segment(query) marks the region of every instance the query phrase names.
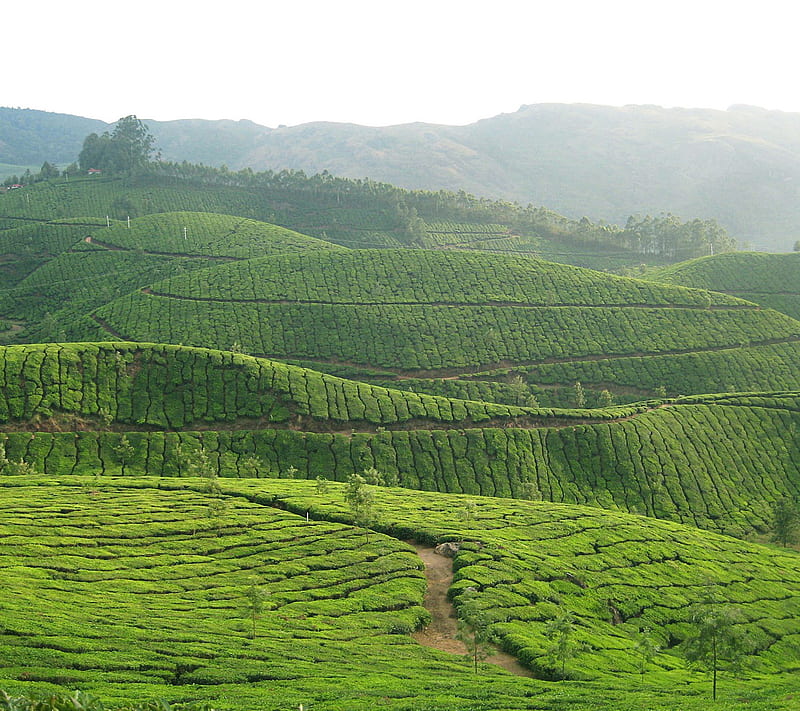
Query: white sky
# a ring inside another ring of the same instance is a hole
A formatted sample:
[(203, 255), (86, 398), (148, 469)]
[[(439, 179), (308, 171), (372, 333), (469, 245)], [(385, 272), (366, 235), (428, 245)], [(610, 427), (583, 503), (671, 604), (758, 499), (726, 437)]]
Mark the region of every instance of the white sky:
[(797, 78), (797, 25), (792, 2), (764, 0), (756, 5), (706, 0), (660, 2), (651, 0), (307, 0), (260, 1), (142, 0), (119, 3), (109, 0), (5, 0), (1, 11), (3, 67), (0, 71), (0, 105), (75, 114), (112, 122), (132, 112), (143, 119), (214, 118), (249, 119), (268, 126), (293, 125), (318, 120), (383, 125), (420, 121), (461, 125), (536, 103), (650, 104), (723, 109), (734, 103), (800, 112), (800, 83)]

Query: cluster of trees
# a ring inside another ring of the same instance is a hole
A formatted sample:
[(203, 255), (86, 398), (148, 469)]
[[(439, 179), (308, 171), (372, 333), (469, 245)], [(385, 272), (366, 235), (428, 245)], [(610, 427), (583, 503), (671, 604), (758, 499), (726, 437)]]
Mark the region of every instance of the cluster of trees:
[(310, 177), (300, 170), (288, 170), (255, 172), (248, 168), (239, 171), (184, 163), (159, 162), (149, 166), (153, 174), (190, 181), (204, 186), (215, 185), (258, 189), (271, 197), (289, 196), (322, 205), (378, 209), (393, 217), (399, 232), (405, 233), (407, 242), (415, 246), (427, 246), (425, 223), (448, 221), (459, 223), (500, 224), (508, 226), (512, 233), (534, 234), (551, 239), (602, 248), (623, 250), (670, 259), (683, 259), (735, 249), (735, 240), (714, 220), (695, 219), (684, 222), (672, 214), (629, 218), (624, 228), (601, 221), (594, 223), (586, 217), (576, 221), (543, 207), (477, 197), (464, 192), (409, 190), (368, 179), (351, 179), (332, 176), (327, 171)]
[(13, 175), (9, 177), (2, 183), (4, 187), (10, 187), (14, 185), (28, 185), (77, 174), (79, 169), (75, 162), (62, 171), (56, 166), (46, 161), (42, 165), (38, 173), (34, 173), (29, 169), (25, 171), (22, 175)]
[(154, 152), (154, 139), (149, 130), (134, 114), (120, 119), (111, 133), (105, 131), (101, 136), (93, 133), (86, 137), (79, 155), (79, 165), (82, 170), (96, 169), (112, 173), (131, 172), (145, 169), (150, 162)]

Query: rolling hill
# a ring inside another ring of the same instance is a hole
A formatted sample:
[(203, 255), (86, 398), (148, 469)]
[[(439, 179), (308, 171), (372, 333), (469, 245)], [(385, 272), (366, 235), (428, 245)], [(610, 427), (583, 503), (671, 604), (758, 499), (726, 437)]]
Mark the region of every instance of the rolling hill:
[[(664, 388), (671, 394), (743, 390), (796, 389), (799, 385), (794, 374), (800, 325), (789, 317), (722, 294), (664, 286), (521, 257), (422, 250), (321, 251), (231, 263), (157, 282), (93, 311), (93, 325), (75, 326), (74, 339), (97, 339), (99, 323), (105, 338), (228, 348), (235, 343), (243, 352), (298, 362), (345, 376), (414, 379), (413, 387), (426, 388), (421, 379), (461, 378), (507, 381), (516, 374), (543, 399), (551, 387), (572, 388), (577, 380), (598, 393), (603, 389), (635, 399)], [(772, 369), (760, 369), (765, 352), (774, 363)], [(740, 368), (722, 367), (727, 358)]]
[[(794, 255), (722, 255), (628, 278), (544, 260), (546, 254), (605, 267), (670, 261), (731, 244), (712, 222), (645, 218), (625, 229), (456, 193), (411, 193), (385, 184), (287, 172), (260, 174), (164, 163), (140, 175), (65, 178), (0, 193), (0, 336), (0, 404), (0, 709), (30, 710), (21, 698), (78, 689), (103, 698), (103, 707), (82, 696), (49, 704), (68, 710), (189, 711), (302, 708), (322, 711), (619, 710), (706, 711), (709, 706), (708, 666), (689, 664), (690, 648), (705, 625), (721, 620), (743, 656), (741, 672), (721, 654), (720, 707), (728, 711), (795, 711), (800, 660), (800, 558), (777, 518), (800, 501), (800, 323), (788, 307), (797, 293)], [(486, 663), (462, 657), (477, 634), (496, 652)], [(453, 563), (431, 549), (448, 542)]]
[[(796, 555), (674, 525), (597, 509), (485, 498), (472, 521), (459, 523), (453, 515), (469, 503), (466, 497), (376, 488), (378, 534), (353, 526), (339, 484), (320, 494), (314, 483), (279, 480), (229, 481), (215, 494), (197, 480), (1, 477), (0, 567), (5, 572), (0, 635), (0, 686), (15, 694), (78, 686), (115, 704), (158, 698), (175, 702), (208, 702), (221, 709), (282, 709), (300, 706), (328, 711), (382, 707), (405, 711), (416, 709), (600, 709), (631, 708), (672, 709), (679, 689), (682, 707), (691, 711), (709, 708), (707, 675), (688, 669), (679, 644), (692, 634), (689, 612), (706, 594), (739, 613), (748, 638), (746, 678), (720, 677), (721, 701), (726, 709), (792, 709), (791, 675), (797, 671), (795, 610), (800, 594)], [(424, 607), (422, 561), (401, 536), (429, 545), (442, 540), (462, 541), (452, 587), (457, 605), (485, 611), (492, 639), (546, 677), (561, 677), (561, 666), (548, 652), (548, 624), (570, 610), (576, 651), (566, 661), (560, 683), (514, 675), (482, 663), (476, 676), (462, 656), (419, 645), (408, 634), (431, 619)], [(645, 633), (660, 643), (640, 675), (637, 645)]]
[(771, 526), (771, 505), (783, 496), (800, 494), (800, 474), (796, 435), (800, 397), (797, 393), (702, 396), (593, 410), (526, 408), (402, 392), (238, 354), (175, 346), (109, 343), (17, 346), (0, 350), (4, 386), (0, 400), (0, 431), (4, 432), (6, 456), (10, 462), (24, 461), (35, 470), (50, 475), (73, 473), (189, 475), (199, 460), (210, 471), (226, 476), (322, 476), (344, 481), (350, 474), (374, 467), (408, 488), (479, 495), (529, 497), (629, 511), (736, 535), (767, 531)]
[(737, 296), (787, 314), (800, 320), (800, 252), (780, 254), (748, 253), (730, 253), (683, 262), (656, 270), (648, 274), (647, 278), (662, 282), (712, 290)]

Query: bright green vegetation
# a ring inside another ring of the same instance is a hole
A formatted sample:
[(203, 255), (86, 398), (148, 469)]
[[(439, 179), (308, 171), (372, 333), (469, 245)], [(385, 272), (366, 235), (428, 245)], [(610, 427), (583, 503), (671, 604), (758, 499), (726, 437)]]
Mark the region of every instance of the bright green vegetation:
[[(712, 586), (722, 603), (741, 610), (749, 646), (744, 677), (720, 676), (720, 709), (791, 710), (798, 668), (796, 611), (800, 590), (796, 553), (757, 546), (676, 525), (596, 509), (488, 498), (479, 500), (470, 522), (459, 522), (468, 497), (375, 488), (378, 534), (354, 528), (339, 484), (320, 494), (314, 482), (275, 480), (226, 480), (214, 491), (202, 480), (4, 477), (0, 482), (0, 562), (4, 583), (0, 637), (0, 686), (13, 695), (77, 687), (114, 705), (159, 698), (172, 702), (207, 702), (222, 710), (307, 708), (334, 711), (382, 708), (405, 711), (434, 708), (446, 711), (528, 709), (675, 709), (676, 693), (687, 711), (708, 709), (710, 690), (705, 674), (688, 670), (678, 645), (691, 632), (687, 607)], [(427, 620), (420, 558), (400, 538), (428, 542), (462, 540), (452, 591), (457, 605), (470, 587), (489, 615), (492, 640), (515, 654), (545, 679), (518, 677), (483, 663), (475, 676), (463, 657), (420, 646), (407, 634)], [(545, 626), (568, 609), (582, 650), (566, 661), (566, 682), (545, 681), (558, 672), (548, 654)], [(645, 625), (662, 648), (639, 675), (636, 639)], [(254, 620), (249, 602), (256, 590), (263, 602)]]
[(706, 289), (731, 294), (787, 314), (795, 318), (800, 318), (800, 253), (771, 254), (751, 252), (735, 252), (683, 262), (652, 272), (648, 278), (662, 282)]
[(3, 388), (0, 409), (8, 460), (23, 461), (44, 474), (135, 473), (157, 472), (169, 476), (186, 476), (194, 459), (206, 458), (208, 469), (225, 476), (322, 476), (343, 481), (351, 474), (373, 466), (410, 488), (482, 495), (528, 497), (635, 512), (740, 536), (769, 530), (775, 500), (800, 493), (800, 460), (797, 433), (800, 422), (800, 394), (698, 396), (665, 403), (658, 401), (594, 410), (535, 409), (438, 397), (382, 388), (248, 356), (183, 347), (108, 343), (10, 347), (0, 350)]

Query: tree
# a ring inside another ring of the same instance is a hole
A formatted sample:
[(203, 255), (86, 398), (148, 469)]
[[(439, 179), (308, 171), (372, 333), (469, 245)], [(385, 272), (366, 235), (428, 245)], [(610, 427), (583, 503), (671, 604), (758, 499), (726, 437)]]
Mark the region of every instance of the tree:
[(258, 616), (263, 610), (265, 601), (268, 594), (263, 588), (259, 587), (255, 579), (251, 579), (250, 583), (245, 592), (246, 605), (247, 611), (251, 621), (251, 630), (250, 639), (256, 639), (256, 623)]
[(738, 609), (721, 603), (710, 590), (705, 596), (703, 601), (692, 608), (690, 620), (694, 628), (692, 634), (684, 642), (684, 653), (690, 663), (707, 668), (712, 672), (712, 699), (717, 700), (717, 675), (723, 664), (730, 670), (736, 672), (739, 668), (745, 651), (744, 636), (739, 624), (743, 619)]
[(799, 240), (794, 243), (793, 251), (798, 252), (800, 252), (800, 240)]
[(134, 458), (136, 451), (126, 435), (122, 434), (118, 443), (114, 446), (112, 448), (122, 466), (122, 470), (124, 471), (126, 465)]
[(348, 478), (344, 497), (352, 513), (354, 522), (365, 529), (365, 535), (368, 542), (369, 539), (369, 528), (376, 524), (375, 499), (374, 494), (367, 484), (365, 479), (359, 473), (353, 473)]
[(40, 180), (44, 181), (54, 179), (60, 177), (60, 172), (58, 168), (49, 163), (50, 162), (45, 161), (42, 165), (40, 170), (39, 175)]
[(648, 665), (652, 663), (656, 655), (661, 650), (652, 637), (650, 628), (643, 628), (636, 639), (634, 646), (637, 653), (639, 664), (639, 669), (640, 675), (644, 675)]
[(599, 392), (598, 399), (598, 406), (602, 408), (614, 406), (614, 396), (609, 390), (605, 389)]
[(773, 533), (772, 540), (777, 543), (781, 544), (785, 547), (797, 542), (800, 537), (800, 507), (797, 502), (789, 498), (784, 498), (775, 502), (773, 506)]
[(149, 130), (134, 114), (119, 119), (111, 133), (105, 132), (99, 136), (95, 133), (89, 134), (84, 141), (79, 157), (79, 164), (83, 171), (93, 168), (111, 172), (130, 172), (144, 167), (149, 163), (154, 150), (154, 139)]
[(115, 146), (121, 160), (128, 170), (144, 166), (149, 162), (154, 151), (154, 138), (150, 133), (148, 128), (133, 114), (119, 119), (111, 135), (111, 141)]
[(487, 613), (483, 608), (480, 603), (477, 591), (473, 589), (467, 589), (460, 597), (458, 608), (459, 619), (456, 638), (465, 644), (467, 651), (467, 657), (473, 664), (474, 673), (478, 674), (478, 662), (486, 658), (489, 654), (489, 627), (490, 621)]
[(579, 381), (576, 381), (574, 387), (574, 392), (575, 408), (581, 409), (585, 407), (586, 405), (585, 391), (582, 385)]
[(557, 617), (549, 621), (545, 628), (545, 636), (551, 643), (547, 651), (547, 656), (553, 664), (558, 666), (561, 679), (566, 678), (566, 668), (567, 662), (584, 649), (584, 645), (574, 639), (575, 627), (575, 618), (568, 612), (564, 611)]

